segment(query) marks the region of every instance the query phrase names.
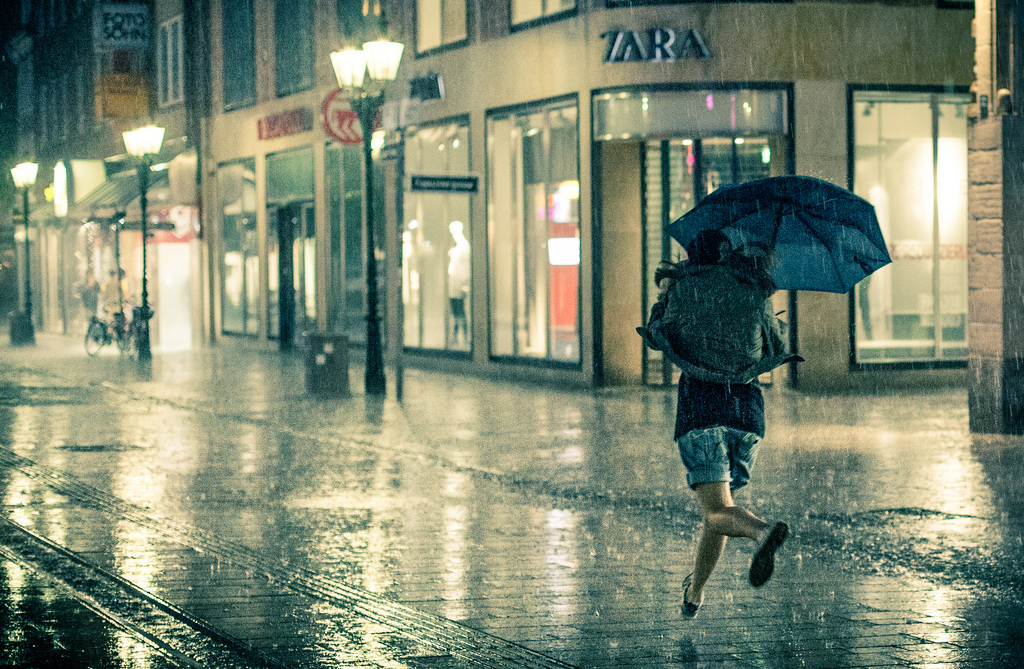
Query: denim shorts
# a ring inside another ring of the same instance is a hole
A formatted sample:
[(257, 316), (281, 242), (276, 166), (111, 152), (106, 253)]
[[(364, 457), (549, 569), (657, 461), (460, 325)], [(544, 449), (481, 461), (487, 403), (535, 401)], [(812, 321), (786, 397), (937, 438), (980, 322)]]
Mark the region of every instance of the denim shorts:
[(729, 427), (718, 426), (709, 428), (692, 430), (677, 439), (677, 445), (684, 464), (687, 470), (687, 482), (691, 489), (700, 483), (721, 482), (729, 483), (730, 489), (735, 490), (748, 484), (760, 440), (759, 435)]

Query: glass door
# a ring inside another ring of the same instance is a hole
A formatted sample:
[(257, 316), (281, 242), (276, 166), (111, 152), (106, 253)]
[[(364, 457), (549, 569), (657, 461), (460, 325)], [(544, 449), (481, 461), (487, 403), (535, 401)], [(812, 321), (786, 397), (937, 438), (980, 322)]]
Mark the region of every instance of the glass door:
[[(659, 296), (651, 278), (656, 267), (663, 262), (677, 262), (685, 257), (682, 247), (663, 232), (666, 226), (690, 210), (702, 198), (722, 186), (741, 183), (783, 173), (784, 162), (773, 154), (769, 136), (748, 137), (724, 137), (684, 138), (645, 142), (643, 146), (643, 192), (644, 197), (642, 274), (644, 281), (642, 293), (644, 318)], [(678, 378), (678, 370), (664, 359), (661, 353), (645, 348), (642, 373), (644, 383), (655, 385), (674, 383)]]
[(316, 317), (315, 270), (315, 233), (314, 208), (312, 203), (291, 203), (283, 206), (271, 207), (268, 211), (268, 264), (269, 268), (268, 285), (268, 336), (278, 339), (281, 350), (292, 350), (305, 334), (315, 328)]

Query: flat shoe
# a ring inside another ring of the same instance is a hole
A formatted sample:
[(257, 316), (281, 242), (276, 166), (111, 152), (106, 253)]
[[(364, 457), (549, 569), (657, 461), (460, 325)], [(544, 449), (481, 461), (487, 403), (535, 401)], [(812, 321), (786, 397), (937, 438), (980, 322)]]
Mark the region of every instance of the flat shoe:
[(774, 559), (775, 553), (785, 541), (789, 531), (788, 525), (783, 522), (775, 522), (768, 530), (757, 546), (750, 566), (749, 581), (753, 587), (761, 587), (771, 578), (774, 568)]
[(683, 594), (683, 601), (681, 609), (681, 612), (683, 616), (689, 619), (695, 618), (698, 614), (701, 605), (692, 603), (687, 600), (688, 591), (692, 581), (693, 574), (691, 572), (684, 580), (682, 584)]

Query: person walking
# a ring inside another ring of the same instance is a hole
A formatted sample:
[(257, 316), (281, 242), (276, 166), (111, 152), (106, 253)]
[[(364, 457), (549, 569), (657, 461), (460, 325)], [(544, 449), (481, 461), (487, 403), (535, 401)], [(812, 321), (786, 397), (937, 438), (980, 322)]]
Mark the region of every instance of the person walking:
[(85, 315), (87, 324), (92, 317), (97, 316), (99, 294), (100, 292), (100, 286), (93, 272), (89, 271), (86, 275), (84, 283), (80, 290), (80, 297)]
[(747, 246), (734, 250), (728, 237), (718, 230), (703, 230), (686, 246), (687, 260), (657, 269), (654, 276), (661, 292), (645, 327), (637, 329), (649, 347), (660, 351), (681, 368), (674, 438), (687, 471), (687, 481), (701, 505), (703, 525), (692, 572), (682, 582), (682, 615), (694, 619), (703, 603), (705, 586), (724, 551), (728, 537), (745, 537), (756, 543), (748, 578), (753, 587), (763, 586), (772, 576), (776, 551), (782, 546), (790, 530), (785, 522), (767, 522), (734, 502), (733, 493), (748, 484), (759, 444), (765, 435), (764, 398), (757, 381), (760, 375), (780, 365), (803, 359), (785, 352), (781, 324), (774, 313), (770, 299), (776, 288), (767, 270), (771, 260), (769, 250), (758, 246)]

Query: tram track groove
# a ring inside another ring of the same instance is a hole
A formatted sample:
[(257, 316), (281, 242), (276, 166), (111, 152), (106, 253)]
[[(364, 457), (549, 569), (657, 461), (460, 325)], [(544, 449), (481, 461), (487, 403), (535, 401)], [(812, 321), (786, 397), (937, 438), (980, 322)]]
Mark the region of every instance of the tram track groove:
[[(285, 665), (263, 657), (245, 644), (217, 630), (123, 579), (78, 557), (63, 547), (1, 515), (0, 538), (0, 557), (30, 571), (108, 623), (146, 644), (176, 664), (196, 669), (211, 666), (239, 669), (258, 667), (262, 669), (285, 669)], [(159, 616), (158, 611), (166, 616), (159, 618), (165, 629), (152, 632), (157, 625), (152, 618)], [(119, 592), (113, 595), (107, 585), (112, 585)], [(256, 663), (239, 662), (245, 656)], [(189, 653), (178, 646), (189, 646)], [(12, 537), (11, 531), (18, 533), (21, 537)], [(136, 622), (145, 618), (149, 622)]]
[(56, 492), (105, 513), (131, 522), (193, 550), (216, 557), (245, 570), (260, 574), (278, 586), (353, 611), (369, 620), (395, 628), (402, 635), (418, 643), (441, 651), (454, 658), (485, 667), (522, 667), (526, 669), (574, 669), (572, 665), (520, 645), (441, 617), (426, 613), (362, 589), (324, 576), (308, 568), (284, 566), (270, 561), (255, 551), (187, 524), (149, 512), (129, 502), (81, 481), (72, 475), (37, 463), (0, 446), (0, 463), (17, 470), (27, 477), (46, 485)]

